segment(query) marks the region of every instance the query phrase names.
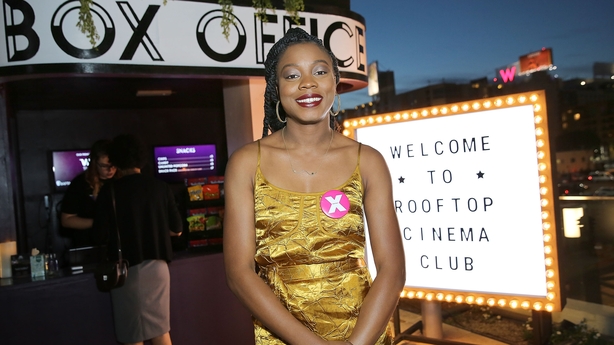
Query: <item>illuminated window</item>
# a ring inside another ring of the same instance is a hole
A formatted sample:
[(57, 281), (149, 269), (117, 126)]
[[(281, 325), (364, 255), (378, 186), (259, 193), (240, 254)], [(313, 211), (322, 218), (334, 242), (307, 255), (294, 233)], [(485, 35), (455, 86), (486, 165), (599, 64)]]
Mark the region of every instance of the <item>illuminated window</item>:
[(578, 121), (581, 117), (581, 114), (580, 113), (576, 113), (575, 115), (574, 113), (574, 120)]

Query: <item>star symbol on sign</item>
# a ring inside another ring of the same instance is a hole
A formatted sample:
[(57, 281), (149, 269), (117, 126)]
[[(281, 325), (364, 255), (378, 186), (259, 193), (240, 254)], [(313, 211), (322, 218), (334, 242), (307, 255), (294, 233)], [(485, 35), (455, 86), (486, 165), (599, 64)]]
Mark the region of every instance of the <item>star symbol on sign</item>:
[(480, 171), (477, 173), (478, 179), (479, 179), (484, 177), (484, 173)]
[(399, 180), (399, 183), (404, 183), (405, 178), (401, 176), (398, 180)]

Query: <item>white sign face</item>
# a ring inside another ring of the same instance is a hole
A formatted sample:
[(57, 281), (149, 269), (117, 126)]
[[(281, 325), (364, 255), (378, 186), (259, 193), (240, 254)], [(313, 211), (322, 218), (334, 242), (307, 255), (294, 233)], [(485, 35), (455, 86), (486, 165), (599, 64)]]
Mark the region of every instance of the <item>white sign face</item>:
[[(191, 1), (169, 1), (164, 6), (161, 0), (122, 1), (98, 0), (92, 4), (93, 19), (100, 38), (93, 49), (87, 37), (77, 27), (80, 2), (76, 0), (25, 0), (21, 1), (4, 1), (4, 15), (0, 20), (0, 35), (6, 43), (0, 45), (0, 76), (3, 67), (44, 64), (87, 63), (91, 64), (175, 66), (261, 69), (269, 49), (290, 28), (296, 26), (284, 10), (269, 11), (268, 22), (263, 23), (254, 16), (255, 10), (251, 7), (233, 6), (233, 16), (235, 24), (230, 26), (230, 35), (228, 40), (223, 36), (220, 24), (222, 19), (221, 5)], [(364, 24), (351, 18), (335, 15), (300, 12), (302, 28), (309, 33), (322, 39), (339, 60), (340, 70), (366, 76), (366, 45)]]
[[(392, 177), (395, 206), (404, 245), (406, 266), (406, 287), (427, 289), (538, 297), (543, 297), (547, 294), (540, 196), (540, 189), (533, 105), (513, 107), (360, 128), (356, 129), (356, 140), (373, 147), (382, 153), (387, 162)], [(369, 265), (371, 271), (376, 272), (372, 260)]]

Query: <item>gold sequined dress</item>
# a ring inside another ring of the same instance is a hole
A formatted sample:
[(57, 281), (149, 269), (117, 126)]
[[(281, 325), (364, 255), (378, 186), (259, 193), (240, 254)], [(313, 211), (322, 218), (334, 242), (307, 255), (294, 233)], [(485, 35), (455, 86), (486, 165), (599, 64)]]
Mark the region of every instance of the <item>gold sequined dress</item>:
[[(371, 285), (371, 279), (364, 260), (365, 240), (362, 203), (363, 191), (359, 167), (360, 155), (359, 145), (356, 169), (347, 181), (335, 189), (344, 193), (350, 201), (349, 211), (343, 217), (335, 219), (327, 216), (319, 204), (325, 192), (309, 193), (295, 192), (276, 187), (267, 181), (260, 169), (260, 142), (258, 142), (258, 166), (255, 177), (255, 217), (257, 245), (255, 259), (257, 263), (260, 277), (267, 283), (283, 304), (294, 316), (315, 333), (328, 340), (345, 340), (350, 336), (355, 325), (363, 301)], [(256, 345), (286, 344), (265, 328), (258, 320), (254, 319)], [(391, 330), (387, 329), (380, 337), (376, 344), (392, 344)]]

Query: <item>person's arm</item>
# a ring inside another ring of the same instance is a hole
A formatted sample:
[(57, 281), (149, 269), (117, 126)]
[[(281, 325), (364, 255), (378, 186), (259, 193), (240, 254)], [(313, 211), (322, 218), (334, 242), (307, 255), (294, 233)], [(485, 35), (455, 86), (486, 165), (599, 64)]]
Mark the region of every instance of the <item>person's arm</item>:
[(74, 178), (65, 193), (61, 205), (61, 209), (60, 222), (63, 227), (79, 230), (83, 230), (91, 228), (93, 225), (93, 218), (87, 218), (78, 215), (88, 212), (84, 212), (89, 204), (86, 202), (92, 202), (87, 198), (87, 190), (83, 189), (87, 187), (83, 173)]
[(233, 154), (227, 165), (225, 179), (225, 214), (223, 250), (225, 267), (228, 286), (248, 310), (270, 330), (289, 344), (296, 345), (319, 345), (328, 343), (306, 327), (289, 312), (265, 283), (255, 272), (255, 259), (256, 243), (254, 207), (254, 192), (253, 180), (256, 168), (257, 144), (249, 144)]
[(394, 209), (391, 178), (385, 161), (379, 152), (368, 146), (363, 145), (360, 164), (364, 187), (364, 205), (373, 257), (375, 263), (377, 274), (361, 308), (356, 325), (349, 339), (355, 345), (361, 345), (374, 344), (377, 339), (385, 330), (396, 307), (405, 282), (405, 271), (404, 252), (397, 218)]
[(103, 186), (97, 198), (94, 217), (92, 227), (92, 233), (97, 243), (102, 244), (107, 244), (109, 239), (109, 234), (111, 227), (110, 218), (112, 214), (115, 218), (112, 206), (112, 200), (108, 186)]
[(170, 187), (167, 187), (167, 203), (168, 211), (167, 209), (169, 220), (169, 226), (171, 230), (170, 232), (170, 236), (179, 236), (182, 234), (183, 226), (182, 220), (179, 211), (177, 207), (175, 198)]
[(63, 227), (75, 229), (80, 230), (90, 229), (93, 225), (93, 219), (80, 217), (76, 214), (61, 213), (61, 224)]

